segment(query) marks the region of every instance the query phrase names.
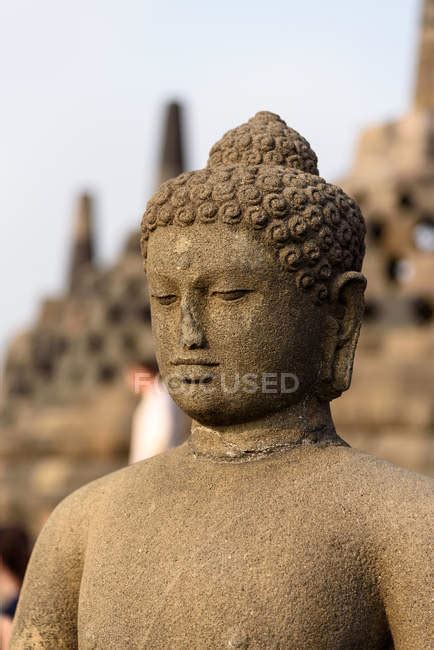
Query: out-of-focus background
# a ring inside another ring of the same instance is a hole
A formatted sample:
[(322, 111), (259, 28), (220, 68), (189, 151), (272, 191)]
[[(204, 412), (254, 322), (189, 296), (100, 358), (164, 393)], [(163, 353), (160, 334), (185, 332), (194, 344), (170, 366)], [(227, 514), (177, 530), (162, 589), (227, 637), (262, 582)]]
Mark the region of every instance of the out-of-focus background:
[(434, 0), (411, 0), (353, 3), (342, 0), (295, 2), (283, 0), (208, 3), (92, 0), (64, 3), (53, 0), (5, 0), (0, 7), (1, 150), (0, 229), (0, 350), (2, 361), (0, 424), (0, 523), (25, 524), (34, 536), (57, 501), (80, 485), (127, 463), (133, 413), (138, 403), (125, 378), (130, 368), (152, 366), (153, 355), (148, 298), (138, 247), (138, 224), (148, 196), (160, 181), (205, 163), (209, 147), (225, 132), (261, 110), (275, 111), (307, 138), (318, 155), (321, 175), (336, 182), (359, 201), (369, 226), (365, 270), (368, 280), (367, 305), (351, 390), (332, 405), (338, 430), (352, 445), (423, 473), (434, 473)]

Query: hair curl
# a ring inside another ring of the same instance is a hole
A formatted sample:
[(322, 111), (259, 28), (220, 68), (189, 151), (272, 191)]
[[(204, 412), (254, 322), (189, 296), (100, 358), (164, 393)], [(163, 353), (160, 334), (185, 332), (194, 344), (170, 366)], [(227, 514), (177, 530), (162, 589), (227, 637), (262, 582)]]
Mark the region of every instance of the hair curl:
[(256, 232), (273, 248), (283, 268), (295, 274), (297, 286), (311, 294), (319, 304), (328, 300), (331, 280), (341, 273), (350, 270), (361, 271), (364, 254), (365, 223), (358, 205), (339, 188), (327, 182), (318, 175), (316, 156), (305, 139), (274, 114), (261, 112), (247, 123), (227, 133), (212, 147), (207, 168), (183, 174), (164, 183), (149, 201), (141, 223), (141, 249), (145, 260), (149, 235), (159, 226), (176, 225), (184, 227), (198, 221), (205, 224), (220, 221), (232, 227), (244, 226)]

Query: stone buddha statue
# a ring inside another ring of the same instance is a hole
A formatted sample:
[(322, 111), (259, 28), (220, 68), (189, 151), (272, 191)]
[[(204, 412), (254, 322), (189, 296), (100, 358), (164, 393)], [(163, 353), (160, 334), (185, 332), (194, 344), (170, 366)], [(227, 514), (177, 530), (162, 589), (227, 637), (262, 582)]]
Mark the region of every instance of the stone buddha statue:
[(429, 513), (432, 507), (432, 481), (350, 448), (335, 431), (328, 404), (349, 387), (356, 344), (362, 316), (365, 279), (361, 273), (365, 226), (356, 202), (318, 176), (317, 160), (307, 141), (274, 114), (263, 112), (227, 134), (212, 148), (207, 167), (166, 181), (149, 202), (143, 218), (141, 243), (151, 296), (152, 321), (160, 373), (176, 403), (193, 418), (191, 438), (180, 447), (97, 480), (69, 496), (54, 511), (37, 541), (26, 577), (15, 624), (12, 649), (32, 648), (129, 649), (224, 649), (381, 649), (426, 650), (434, 645), (432, 634)]

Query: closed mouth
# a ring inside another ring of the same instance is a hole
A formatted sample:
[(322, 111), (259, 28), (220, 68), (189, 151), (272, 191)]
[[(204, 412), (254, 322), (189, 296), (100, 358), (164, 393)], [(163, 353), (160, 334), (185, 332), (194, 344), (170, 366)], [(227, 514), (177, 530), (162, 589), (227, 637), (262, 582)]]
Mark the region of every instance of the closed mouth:
[(200, 377), (182, 377), (182, 381), (184, 384), (193, 385), (208, 384), (212, 381), (214, 377), (210, 374), (211, 375), (204, 375)]
[(207, 360), (183, 358), (179, 358), (172, 362), (171, 361), (172, 365), (199, 366), (214, 367), (219, 365), (220, 363)]

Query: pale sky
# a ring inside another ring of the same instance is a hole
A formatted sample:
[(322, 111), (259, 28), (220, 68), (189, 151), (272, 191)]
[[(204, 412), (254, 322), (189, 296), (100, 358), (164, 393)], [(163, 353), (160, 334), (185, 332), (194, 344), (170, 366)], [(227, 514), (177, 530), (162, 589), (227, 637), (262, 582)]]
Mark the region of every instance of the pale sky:
[(419, 6), (419, 0), (261, 0), (204, 2), (197, 0), (0, 0), (0, 261), (0, 351), (14, 331), (31, 323), (41, 297), (61, 292), (68, 258), (73, 202), (77, 193), (86, 189), (95, 194), (97, 205), (98, 254), (105, 263), (113, 260), (128, 232), (138, 224), (147, 198), (154, 187), (163, 102), (174, 97), (186, 105), (189, 168), (204, 166), (209, 148), (223, 133), (263, 109), (276, 112), (308, 139), (318, 154), (321, 174), (331, 181), (343, 173), (350, 164), (358, 132), (364, 125), (401, 115), (411, 103)]

